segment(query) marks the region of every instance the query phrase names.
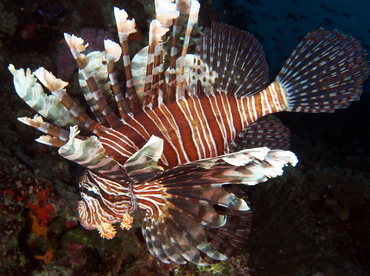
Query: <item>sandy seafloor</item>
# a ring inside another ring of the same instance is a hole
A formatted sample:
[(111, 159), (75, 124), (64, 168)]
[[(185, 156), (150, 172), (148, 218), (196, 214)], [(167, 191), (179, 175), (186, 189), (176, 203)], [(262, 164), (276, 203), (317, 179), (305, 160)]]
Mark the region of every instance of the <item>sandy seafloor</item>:
[[(202, 268), (191, 265), (166, 265), (159, 262), (148, 253), (140, 228), (141, 213), (137, 215), (132, 230), (127, 232), (119, 231), (117, 237), (111, 241), (101, 239), (96, 231), (87, 231), (79, 225), (77, 218), (77, 203), (79, 199), (77, 184), (83, 169), (59, 156), (56, 150), (35, 142), (40, 133), (18, 122), (15, 118), (25, 116), (32, 117), (34, 113), (15, 93), (11, 75), (7, 69), (9, 63), (34, 70), (42, 66), (69, 82), (68, 91), (84, 105), (79, 95), (76, 68), (64, 48), (63, 32), (79, 34), (84, 30), (94, 41), (104, 37), (116, 37), (113, 15), (113, 6), (124, 8), (135, 18), (140, 30), (131, 42), (133, 50), (141, 48), (145, 43), (151, 1), (106, 1), (96, 0), (70, 1), (17, 1), (3, 0), (0, 4), (0, 72), (2, 83), (0, 100), (0, 274), (5, 275), (313, 275), (370, 275), (370, 197), (370, 88), (369, 81), (365, 82), (361, 100), (344, 109), (332, 114), (319, 114), (281, 113), (276, 115), (291, 131), (291, 150), (296, 153), (300, 162), (295, 168), (287, 167), (283, 176), (244, 190), (250, 198), (253, 215), (253, 222), (249, 241), (240, 253), (229, 260), (208, 268)], [(291, 52), (305, 34), (318, 28), (337, 29), (360, 40), (366, 49), (370, 51), (369, 1), (235, 0), (231, 1), (203, 1), (198, 25), (209, 26), (212, 21), (226, 22), (253, 34), (262, 42), (270, 69), (270, 79), (274, 78)]]

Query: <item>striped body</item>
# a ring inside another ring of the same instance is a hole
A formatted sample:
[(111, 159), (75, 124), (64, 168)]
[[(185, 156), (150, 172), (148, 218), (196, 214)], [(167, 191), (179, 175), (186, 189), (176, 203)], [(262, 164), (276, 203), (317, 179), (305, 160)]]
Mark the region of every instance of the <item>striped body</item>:
[[(224, 24), (214, 23), (211, 28), (206, 28), (193, 56), (187, 54), (191, 30), (196, 22), (200, 6), (196, 0), (174, 3), (164, 0), (155, 0), (157, 19), (152, 21), (149, 32), (149, 44), (130, 61), (127, 36), (136, 31), (134, 20), (129, 20), (126, 11), (114, 8), (120, 44), (108, 40), (104, 41), (106, 51), (83, 54), (85, 47), (83, 39), (65, 33), (65, 38), (79, 67), (79, 81), (83, 95), (95, 119), (91, 117), (73, 101), (66, 91), (66, 82), (56, 78), (42, 67), (33, 72), (8, 66), (14, 77), (15, 89), (21, 98), (51, 123), (46, 122), (39, 116), (19, 120), (47, 134), (36, 141), (59, 148), (60, 155), (85, 167), (86, 171), (79, 183), (81, 198), (78, 209), (80, 224), (87, 229), (97, 229), (103, 238), (111, 239), (117, 234), (113, 224), (120, 223), (121, 229), (130, 229), (133, 219), (132, 215), (138, 209), (147, 210), (142, 226), (142, 232), (150, 252), (164, 262), (182, 264), (188, 261), (198, 265), (208, 265), (228, 258), (240, 250), (247, 239), (251, 222), (251, 216), (245, 195), (238, 187), (242, 185), (253, 185), (282, 174), (284, 166), (297, 164), (297, 158), (292, 152), (284, 150), (288, 147), (289, 131), (276, 121), (256, 121), (267, 114), (283, 111), (308, 112), (332, 112), (336, 109), (346, 107), (354, 100), (358, 100), (362, 90), (362, 84), (369, 74), (369, 68), (363, 48), (358, 41), (337, 31), (320, 30), (308, 34), (293, 52), (274, 81), (268, 85), (268, 68), (261, 45), (252, 35)], [(182, 51), (177, 60), (177, 44), (180, 15), (188, 18)], [(173, 25), (169, 67), (165, 68), (163, 38)], [(127, 88), (122, 93), (114, 65), (122, 57)], [(46, 94), (36, 78), (50, 91), (51, 95)], [(80, 135), (80, 128), (87, 134)]]
[[(287, 100), (281, 92), (283, 88), (275, 82), (259, 93), (250, 97), (237, 96), (224, 93), (217, 93), (213, 95), (203, 95), (186, 98), (151, 109), (147, 108), (117, 129), (109, 129), (100, 133), (99, 138), (109, 155), (113, 156), (119, 163), (124, 164), (128, 158), (145, 144), (152, 135), (162, 138), (164, 142), (164, 152), (162, 158), (162, 164), (165, 168), (169, 168), (196, 160), (219, 156), (229, 152), (229, 146), (240, 132), (249, 125), (265, 115), (286, 110)], [(114, 136), (118, 137), (113, 142), (110, 138)]]

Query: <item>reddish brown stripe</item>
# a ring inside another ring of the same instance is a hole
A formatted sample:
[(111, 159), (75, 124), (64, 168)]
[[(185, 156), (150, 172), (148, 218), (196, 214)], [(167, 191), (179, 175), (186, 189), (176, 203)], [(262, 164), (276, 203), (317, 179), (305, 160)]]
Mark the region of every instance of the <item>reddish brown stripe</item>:
[[(174, 113), (174, 117), (175, 117), (178, 123), (182, 138), (183, 136), (184, 138), (184, 143), (183, 147), (184, 147), (190, 160), (194, 160), (198, 159), (198, 154), (196, 148), (195, 141), (193, 141), (193, 136), (192, 127), (187, 120), (184, 115), (182, 111), (179, 107), (180, 106), (185, 110), (187, 109), (185, 101), (181, 100), (180, 100), (178, 104), (179, 106), (176, 106), (176, 113)], [(172, 107), (171, 110), (173, 110)]]
[[(153, 130), (152, 134), (156, 136), (160, 137), (165, 140), (164, 147), (164, 152), (167, 160), (169, 160), (172, 164), (176, 164), (185, 162), (185, 160), (180, 158), (183, 156), (181, 148), (182, 146), (175, 132), (175, 130), (168, 121), (159, 108), (154, 110), (148, 110), (147, 113), (150, 118), (147, 119), (148, 121), (151, 120), (156, 123), (151, 124), (153, 125), (152, 131)], [(169, 138), (174, 145), (174, 147), (168, 142)], [(180, 153), (180, 157), (178, 154), (176, 153)], [(164, 128), (163, 130), (160, 128)]]
[[(241, 112), (238, 108), (237, 101), (236, 97), (233, 95), (229, 95), (228, 93), (228, 98), (229, 104), (231, 108), (232, 115), (234, 123), (234, 127), (236, 130), (236, 132), (237, 134), (241, 132), (242, 128), (242, 124)], [(235, 137), (231, 138), (234, 139), (234, 138)]]
[(224, 123), (226, 127), (227, 135), (227, 146), (229, 145), (234, 138), (237, 133), (236, 133), (234, 124), (233, 115), (231, 108), (229, 104), (229, 99), (228, 94), (224, 93), (220, 93), (220, 100), (222, 100), (223, 111), (224, 117)]
[(220, 118), (217, 118), (214, 113), (211, 106), (210, 101), (215, 101), (215, 97), (219, 96), (218, 95), (217, 93), (216, 96), (205, 96), (201, 97), (201, 101), (204, 112), (207, 119), (207, 123), (212, 132), (212, 136), (215, 142), (217, 147), (217, 151), (215, 154), (217, 155), (222, 154), (224, 150), (222, 134), (217, 122), (217, 120), (220, 120)]

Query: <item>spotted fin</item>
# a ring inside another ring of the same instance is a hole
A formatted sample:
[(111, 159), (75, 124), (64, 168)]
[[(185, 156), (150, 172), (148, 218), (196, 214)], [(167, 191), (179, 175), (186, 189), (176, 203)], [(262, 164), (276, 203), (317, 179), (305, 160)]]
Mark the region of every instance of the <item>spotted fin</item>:
[(255, 37), (250, 34), (223, 23), (213, 23), (211, 29), (207, 28), (196, 49), (193, 68), (190, 72), (189, 81), (189, 86), (191, 91), (197, 91), (199, 84), (204, 93), (211, 93), (220, 92), (231, 93), (240, 96), (250, 96), (257, 93), (266, 88), (268, 81), (268, 68), (264, 53), (261, 45)]
[(295, 49), (290, 56), (281, 70), (276, 79), (278, 82), (287, 93), (288, 102), (287, 111), (302, 112), (334, 112), (335, 109), (346, 108), (353, 101), (358, 100), (362, 90), (362, 84), (369, 74), (369, 65), (367, 60), (365, 51), (358, 40), (354, 38), (344, 34), (337, 30), (331, 31), (320, 29), (318, 31), (309, 33), (305, 37)]
[(278, 122), (274, 120), (261, 120), (253, 123), (246, 128), (242, 130), (242, 132), (237, 135), (233, 143), (229, 147), (231, 152), (239, 151), (244, 149), (260, 147), (267, 147), (271, 149), (280, 149), (285, 150), (289, 149), (290, 132), (288, 128)]

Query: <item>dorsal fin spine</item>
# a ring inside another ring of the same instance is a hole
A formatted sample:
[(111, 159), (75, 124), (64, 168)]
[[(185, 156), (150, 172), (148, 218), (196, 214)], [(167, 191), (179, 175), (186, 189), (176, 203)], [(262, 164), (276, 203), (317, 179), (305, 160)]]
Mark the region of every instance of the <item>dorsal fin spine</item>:
[(36, 129), (48, 135), (39, 137), (36, 141), (51, 146), (57, 147), (59, 148), (65, 144), (67, 140), (69, 135), (68, 131), (64, 130), (64, 129), (54, 125), (47, 122), (44, 122), (41, 116), (37, 115), (32, 119), (26, 117), (16, 118), (23, 123), (35, 128)]
[(122, 50), (124, 69), (125, 74), (126, 78), (126, 91), (127, 95), (126, 96), (129, 100), (129, 104), (131, 112), (135, 114), (139, 112), (140, 112), (141, 108), (139, 98), (136, 91), (135, 87), (133, 83), (131, 67), (128, 45), (128, 44), (127, 40), (125, 40), (121, 42), (120, 43)]
[(152, 91), (153, 73), (154, 53), (155, 42), (154, 41), (149, 45), (148, 52), (148, 59), (147, 64), (145, 81), (144, 90), (143, 102), (142, 106), (144, 107), (146, 106), (150, 106), (152, 101)]
[(162, 36), (166, 34), (169, 29), (163, 25), (159, 20), (156, 19), (151, 22), (150, 26), (149, 35), (149, 39), (148, 58), (146, 75), (144, 89), (143, 108), (151, 108), (157, 106), (158, 96), (158, 90), (159, 74), (160, 66), (162, 63), (162, 54), (163, 50), (162, 41)]
[(64, 36), (72, 54), (76, 61), (80, 69), (80, 73), (86, 82), (101, 111), (108, 123), (112, 126), (116, 125), (117, 126), (121, 123), (118, 118), (113, 111), (109, 106), (102, 94), (96, 81), (93, 75), (85, 70), (86, 66), (88, 65), (89, 61), (85, 55), (80, 52), (86, 51), (85, 50), (88, 45), (89, 44), (83, 45), (84, 42), (83, 39), (66, 33), (65, 32)]
[(175, 100), (176, 86), (176, 60), (178, 52), (177, 41), (178, 37), (177, 36), (178, 21), (180, 20), (177, 17), (174, 21), (172, 33), (172, 42), (170, 54), (169, 78), (168, 85), (168, 89), (167, 94), (168, 98), (166, 98), (170, 101), (174, 101)]
[(46, 70), (42, 67), (39, 67), (34, 73), (41, 83), (53, 94), (55, 98), (67, 108), (73, 117), (74, 117), (81, 123), (80, 125), (93, 132), (96, 125), (96, 122), (91, 119), (72, 99), (66, 92), (64, 88), (68, 83), (56, 78), (52, 73)]
[(119, 34), (119, 39), (122, 50), (122, 56), (124, 68), (124, 71), (126, 79), (126, 94), (127, 92), (126, 98), (128, 98), (130, 110), (135, 114), (141, 111), (141, 107), (139, 102), (139, 98), (136, 91), (135, 87), (133, 83), (130, 59), (128, 41), (128, 36), (132, 33), (136, 32), (135, 25), (135, 19), (128, 20), (128, 15), (124, 9), (120, 9), (115, 6), (114, 11), (118, 34)]
[(132, 113), (123, 95), (119, 85), (117, 75), (115, 70), (114, 65), (120, 58), (122, 51), (121, 47), (116, 43), (110, 40), (104, 40), (105, 54), (106, 52), (107, 68), (108, 74), (111, 86), (114, 96), (120, 115), (122, 119), (127, 120), (131, 117), (128, 115)]
[(177, 99), (181, 98), (183, 96), (185, 85), (184, 71), (185, 63), (185, 59), (187, 52), (189, 44), (190, 39), (190, 35), (192, 31), (194, 24), (198, 21), (198, 17), (200, 6), (199, 2), (196, 0), (192, 0), (191, 3), (190, 11), (186, 29), (184, 41), (181, 55), (179, 73), (178, 71), (177, 84), (178, 92)]

